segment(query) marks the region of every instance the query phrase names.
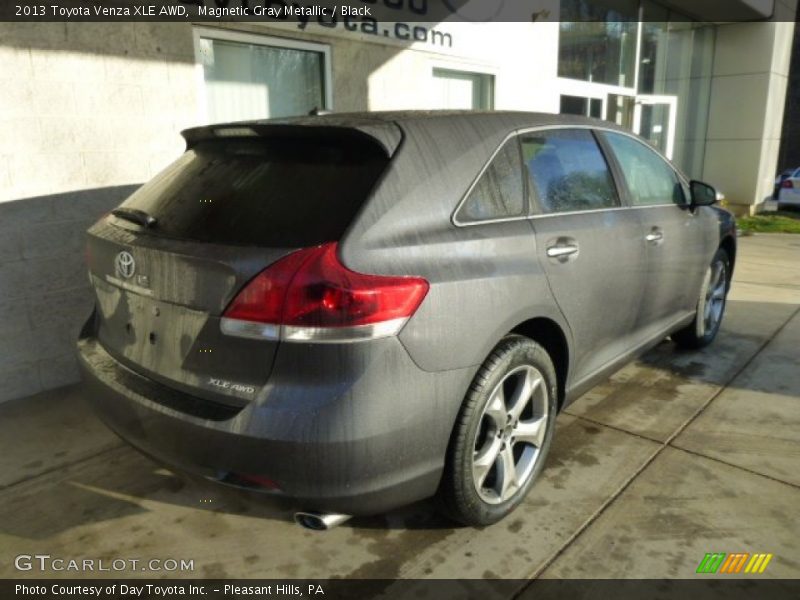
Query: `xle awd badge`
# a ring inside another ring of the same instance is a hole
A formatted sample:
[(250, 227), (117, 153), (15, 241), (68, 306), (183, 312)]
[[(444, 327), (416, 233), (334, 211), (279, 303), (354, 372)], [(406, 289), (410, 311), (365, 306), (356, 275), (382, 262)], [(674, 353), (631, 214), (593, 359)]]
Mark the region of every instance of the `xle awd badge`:
[(232, 382), (226, 380), (210, 377), (208, 383), (212, 386), (225, 390), (230, 390), (234, 392), (250, 394), (251, 395), (255, 393), (255, 387), (248, 385)]
[(115, 268), (117, 275), (125, 279), (131, 278), (135, 272), (135, 261), (132, 255), (126, 251), (120, 251), (115, 258)]

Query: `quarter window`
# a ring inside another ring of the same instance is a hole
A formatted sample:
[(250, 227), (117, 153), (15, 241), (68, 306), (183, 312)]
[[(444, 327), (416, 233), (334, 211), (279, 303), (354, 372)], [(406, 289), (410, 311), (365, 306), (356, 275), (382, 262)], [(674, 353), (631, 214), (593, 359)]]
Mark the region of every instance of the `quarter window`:
[(636, 206), (648, 206), (670, 204), (685, 204), (684, 193), (679, 179), (672, 167), (653, 150), (642, 143), (626, 135), (611, 133), (603, 133), (609, 144), (622, 169), (631, 197), (632, 204)]
[(518, 143), (516, 139), (512, 139), (501, 148), (474, 186), (456, 215), (457, 220), (462, 223), (518, 217), (525, 214), (524, 190)]
[(554, 130), (528, 135), (522, 138), (522, 149), (523, 159), (532, 182), (532, 188), (537, 196), (540, 213), (554, 213), (593, 210), (619, 206), (619, 200), (610, 171), (603, 155), (590, 130), (571, 130)]

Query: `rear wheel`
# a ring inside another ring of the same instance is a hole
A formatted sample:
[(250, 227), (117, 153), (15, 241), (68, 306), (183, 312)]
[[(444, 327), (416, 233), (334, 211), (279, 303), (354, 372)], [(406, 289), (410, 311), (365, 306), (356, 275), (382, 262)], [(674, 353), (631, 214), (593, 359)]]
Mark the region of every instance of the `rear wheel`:
[(515, 509), (524, 498), (541, 470), (552, 439), (556, 412), (557, 389), (555, 372), (551, 359), (543, 348), (528, 338), (514, 335), (506, 338), (498, 345), (479, 370), (465, 399), (452, 436), (439, 496), (443, 510), (453, 519), (467, 525), (482, 526), (497, 522)]
[(724, 313), (729, 285), (730, 259), (726, 251), (720, 247), (716, 253), (705, 275), (694, 321), (688, 326), (672, 335), (672, 339), (678, 346), (691, 349), (698, 349), (706, 346), (712, 342), (718, 333)]

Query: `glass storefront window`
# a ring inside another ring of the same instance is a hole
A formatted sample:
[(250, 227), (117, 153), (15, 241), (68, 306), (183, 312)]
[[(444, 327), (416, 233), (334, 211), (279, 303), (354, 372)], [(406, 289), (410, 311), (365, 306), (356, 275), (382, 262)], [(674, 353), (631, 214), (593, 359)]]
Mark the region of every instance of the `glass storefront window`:
[(639, 62), (639, 74), (638, 81), (640, 94), (653, 94), (658, 93), (656, 89), (656, 79), (663, 81), (666, 75), (665, 68), (667, 62), (668, 50), (670, 44), (669, 33), (669, 13), (667, 9), (650, 2), (645, 2), (643, 6), (643, 15), (641, 47)]
[(635, 62), (637, 38), (638, 0), (607, 0), (603, 2), (584, 0), (561, 0), (559, 55), (559, 76), (568, 78), (627, 87), (634, 86)]
[(595, 118), (602, 118), (602, 109), (603, 103), (601, 99), (569, 95), (561, 95), (560, 102), (560, 114), (568, 114), (592, 117)]
[[(689, 21), (686, 17), (673, 12), (655, 0), (561, 0), (558, 77), (587, 82), (586, 96), (608, 93), (605, 118), (636, 131), (664, 151), (670, 149), (673, 161), (692, 178), (702, 176), (707, 130), (716, 29), (714, 25)], [(575, 112), (584, 107), (562, 96), (562, 112)], [(580, 98), (582, 90), (570, 84), (569, 91)], [(608, 90), (608, 85), (626, 89)]]
[(678, 117), (676, 125), (673, 161), (691, 176), (698, 177), (702, 174), (711, 86), (711, 78), (715, 36), (715, 27), (689, 22), (651, 1), (643, 1), (643, 21), (638, 83), (640, 94), (651, 94), (677, 97)]

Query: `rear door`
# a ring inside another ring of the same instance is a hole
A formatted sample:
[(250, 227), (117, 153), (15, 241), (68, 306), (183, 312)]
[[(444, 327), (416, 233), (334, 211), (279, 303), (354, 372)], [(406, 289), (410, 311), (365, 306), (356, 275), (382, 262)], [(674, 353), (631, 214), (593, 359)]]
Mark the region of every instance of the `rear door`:
[(642, 307), (642, 318), (651, 334), (657, 334), (695, 309), (702, 278), (707, 267), (709, 248), (717, 242), (717, 226), (705, 220), (690, 209), (684, 187), (677, 173), (667, 161), (646, 144), (628, 135), (603, 131), (600, 135), (619, 164), (629, 195), (630, 204), (638, 210), (642, 223), (642, 236), (646, 242), (647, 275)]
[(573, 340), (572, 382), (578, 385), (641, 341), (640, 307), (645, 276), (645, 250), (637, 212), (623, 206), (608, 164), (592, 132), (587, 129), (554, 129), (521, 134), (523, 158), (530, 176), (536, 214), (532, 220), (536, 235), (539, 259), (545, 270), (555, 298), (571, 329)]
[(227, 305), (244, 285), (266, 267), (296, 249), (340, 239), (389, 162), (384, 149), (364, 136), (325, 133), (314, 136), (305, 131), (302, 136), (211, 139), (197, 141), (180, 159), (90, 229), (88, 244), (89, 266), (97, 302), (97, 337), (104, 348), (130, 369), (199, 397), (237, 404), (254, 398), (269, 376), (278, 341), (265, 335), (256, 340), (222, 334), (219, 321)]

